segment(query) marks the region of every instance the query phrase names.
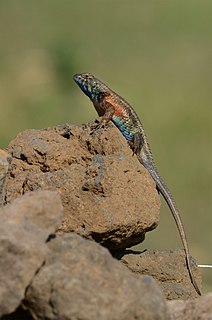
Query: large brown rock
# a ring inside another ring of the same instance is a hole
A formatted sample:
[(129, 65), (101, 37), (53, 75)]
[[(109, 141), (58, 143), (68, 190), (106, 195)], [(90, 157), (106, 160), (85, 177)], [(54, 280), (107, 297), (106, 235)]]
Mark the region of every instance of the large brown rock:
[(24, 297), (26, 288), (30, 283), (34, 275), (44, 262), (48, 249), (45, 243), (49, 235), (54, 232), (62, 220), (62, 207), (59, 195), (55, 192), (51, 191), (41, 191), (29, 193), (0, 209), (0, 298), (0, 316), (8, 314), (14, 311), (20, 304)]
[(141, 320), (164, 320), (169, 319), (166, 308), (166, 303), (160, 290), (153, 278), (146, 276), (140, 277), (132, 273), (124, 266), (111, 256), (108, 250), (94, 242), (86, 240), (75, 234), (66, 234), (50, 241), (48, 244), (50, 250), (43, 266), (35, 276), (31, 284), (26, 291), (26, 297), (24, 303), (24, 307), (30, 312), (34, 319), (65, 320), (71, 319), (92, 320), (130, 320), (134, 319)]
[(110, 249), (114, 251), (140, 243), (144, 239), (145, 233), (155, 228), (158, 223), (160, 202), (154, 183), (149, 174), (138, 161), (136, 156), (132, 156), (132, 152), (124, 138), (116, 128), (112, 125), (105, 129), (100, 129), (90, 132), (94, 123), (80, 127), (67, 125), (40, 130), (28, 130), (21, 133), (9, 144), (8, 151), (12, 154), (13, 158), (7, 190), (7, 201), (11, 201), (26, 192), (34, 190), (57, 190), (61, 195), (65, 217), (63, 223), (59, 229), (62, 232), (75, 232), (89, 239), (93, 239)]
[(179, 300), (172, 301), (168, 301), (167, 304), (171, 318), (171, 320), (212, 320), (212, 293), (209, 293), (202, 296), (197, 299), (189, 300), (185, 301)]
[[(199, 297), (191, 282), (186, 263), (184, 250), (151, 250), (145, 251), (140, 253), (129, 250), (117, 255), (117, 259), (118, 258), (132, 271), (138, 274), (146, 275), (150, 275), (154, 277), (159, 283), (161, 287), (166, 298), (170, 300), (177, 299), (187, 299), (192, 298)], [(201, 275), (198, 267), (196, 262), (192, 257), (192, 268), (194, 275), (199, 287), (201, 287)]]

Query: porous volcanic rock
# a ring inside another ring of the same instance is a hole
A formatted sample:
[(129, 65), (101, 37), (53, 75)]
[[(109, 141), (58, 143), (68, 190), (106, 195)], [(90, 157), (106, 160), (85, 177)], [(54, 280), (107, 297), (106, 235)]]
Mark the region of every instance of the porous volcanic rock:
[(30, 283), (34, 275), (44, 262), (48, 249), (46, 241), (50, 234), (54, 232), (60, 224), (63, 216), (61, 200), (57, 192), (49, 191), (39, 191), (29, 193), (7, 205), (0, 209), (0, 298), (0, 316), (8, 314), (14, 311), (20, 304), (24, 297), (26, 288)]
[[(130, 270), (138, 274), (146, 275), (150, 275), (154, 277), (159, 283), (161, 287), (166, 298), (170, 300), (177, 299), (186, 299), (199, 297), (191, 282), (186, 263), (184, 250), (146, 250), (143, 252), (136, 252), (131, 250), (127, 250), (116, 255)], [(196, 262), (192, 257), (192, 269), (197, 283), (201, 288), (201, 275), (198, 267)]]
[(132, 273), (115, 259), (111, 255), (107, 249), (92, 241), (86, 240), (75, 234), (70, 233), (57, 237), (49, 242), (48, 246), (50, 250), (44, 264), (35, 276), (31, 284), (26, 291), (26, 296), (23, 303), (25, 308), (30, 312), (34, 319), (65, 320), (71, 319), (92, 320), (130, 320), (134, 319), (141, 320), (165, 320), (170, 318), (167, 314), (166, 303), (161, 291), (153, 278), (146, 276), (139, 276)]
[(87, 125), (81, 126), (64, 125), (40, 130), (28, 130), (21, 133), (10, 143), (8, 150), (13, 158), (7, 185), (7, 201), (9, 202), (21, 195), (33, 190), (56, 190), (60, 193), (64, 209), (64, 220), (59, 229), (60, 232), (75, 232), (82, 236), (96, 241), (113, 251), (132, 246), (144, 240), (145, 233), (155, 228), (159, 220), (160, 200), (153, 181), (149, 174), (133, 154), (126, 141), (117, 129), (112, 124), (104, 129), (91, 130), (97, 123), (93, 122)]

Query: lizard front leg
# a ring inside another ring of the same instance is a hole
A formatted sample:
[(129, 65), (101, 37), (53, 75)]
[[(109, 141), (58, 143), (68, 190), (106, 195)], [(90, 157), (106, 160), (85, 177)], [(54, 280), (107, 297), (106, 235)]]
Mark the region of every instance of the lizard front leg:
[(102, 116), (100, 121), (99, 124), (93, 129), (95, 130), (99, 129), (104, 128), (108, 125), (109, 121), (111, 121), (115, 111), (114, 107), (109, 103), (105, 102), (107, 103), (102, 103), (101, 109), (104, 111), (103, 116)]

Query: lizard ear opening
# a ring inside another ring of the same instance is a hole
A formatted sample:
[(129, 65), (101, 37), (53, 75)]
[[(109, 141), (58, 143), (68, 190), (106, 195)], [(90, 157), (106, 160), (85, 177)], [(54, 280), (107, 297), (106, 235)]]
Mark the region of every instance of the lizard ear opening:
[(97, 95), (97, 100), (99, 103), (102, 102), (103, 98), (108, 94), (104, 92), (99, 92)]

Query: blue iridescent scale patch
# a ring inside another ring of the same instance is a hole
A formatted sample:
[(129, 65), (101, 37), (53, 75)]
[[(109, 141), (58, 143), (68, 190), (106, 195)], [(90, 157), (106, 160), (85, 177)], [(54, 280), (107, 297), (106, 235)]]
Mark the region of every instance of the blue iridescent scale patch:
[(129, 126), (126, 121), (126, 120), (122, 118), (117, 116), (113, 116), (112, 119), (115, 124), (121, 132), (126, 139), (128, 141), (132, 141), (133, 139), (133, 133), (130, 131)]

